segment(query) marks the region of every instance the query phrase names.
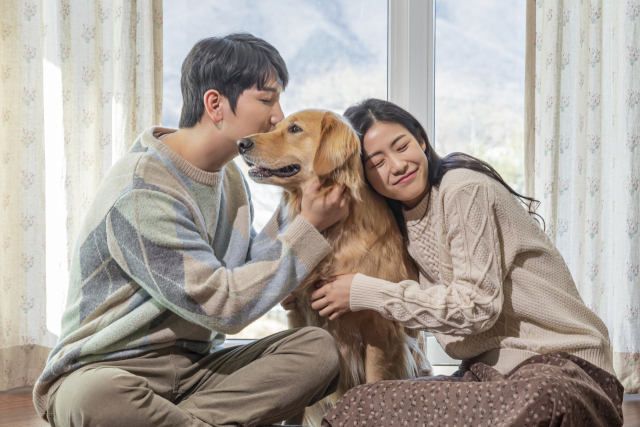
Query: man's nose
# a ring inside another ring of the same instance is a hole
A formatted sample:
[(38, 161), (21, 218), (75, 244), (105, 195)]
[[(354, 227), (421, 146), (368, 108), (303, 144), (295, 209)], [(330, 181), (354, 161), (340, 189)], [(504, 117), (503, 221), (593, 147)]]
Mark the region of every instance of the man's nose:
[(243, 154), (252, 149), (254, 145), (253, 141), (249, 138), (242, 138), (237, 142), (240, 155), (241, 154)]
[(276, 125), (284, 119), (284, 115), (279, 102), (277, 102), (274, 107), (274, 110), (271, 119), (271, 124)]

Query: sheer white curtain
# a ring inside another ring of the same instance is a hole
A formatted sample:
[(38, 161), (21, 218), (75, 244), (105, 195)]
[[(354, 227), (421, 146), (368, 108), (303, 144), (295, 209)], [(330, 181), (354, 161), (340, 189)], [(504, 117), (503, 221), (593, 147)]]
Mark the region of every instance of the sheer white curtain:
[(542, 202), (540, 211), (546, 222), (546, 232), (566, 259), (584, 302), (604, 320), (609, 330), (616, 372), (628, 393), (640, 393), (640, 234), (638, 230), (640, 215), (640, 50), (640, 1), (564, 0), (528, 0), (527, 101), (527, 141), (528, 191)]
[(3, 1), (0, 7), (0, 29), (2, 36), (0, 43), (0, 107), (2, 111), (2, 125), (0, 129), (1, 170), (0, 189), (2, 205), (0, 212), (0, 232), (2, 236), (0, 271), (2, 286), (0, 301), (0, 389), (32, 384), (43, 368), (49, 349), (55, 342), (55, 336), (46, 330), (46, 288), (45, 250), (45, 176), (42, 172), (45, 166), (44, 145), (43, 70), (42, 54), (44, 33), (41, 1)]
[(73, 1), (69, 0), (6, 0), (2, 2), (0, 55), (2, 127), (0, 127), (1, 171), (0, 192), (1, 196), (0, 223), (2, 227), (0, 326), (0, 390), (34, 383), (44, 366), (45, 360), (59, 333), (61, 315), (65, 305), (69, 263), (81, 223), (104, 173), (129, 147), (139, 132), (148, 127), (160, 123), (162, 104), (162, 0)]

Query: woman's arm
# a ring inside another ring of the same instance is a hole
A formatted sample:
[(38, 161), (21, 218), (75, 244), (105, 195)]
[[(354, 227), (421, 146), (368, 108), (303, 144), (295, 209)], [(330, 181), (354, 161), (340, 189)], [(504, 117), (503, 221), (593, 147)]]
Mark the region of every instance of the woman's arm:
[[(459, 188), (445, 200), (444, 217), (447, 242), (451, 249), (453, 279), (450, 285), (434, 284), (425, 289), (417, 282), (409, 280), (394, 283), (360, 274), (339, 276), (330, 284), (334, 289), (321, 292), (326, 286), (312, 295), (313, 307), (332, 307), (323, 313), (343, 310), (347, 301), (350, 311), (375, 310), (387, 318), (398, 321), (409, 327), (437, 333), (464, 335), (482, 332), (490, 328), (500, 315), (503, 302), (502, 284), (503, 278), (493, 191), (489, 186), (480, 183)], [(348, 288), (349, 299), (345, 301), (344, 295)]]

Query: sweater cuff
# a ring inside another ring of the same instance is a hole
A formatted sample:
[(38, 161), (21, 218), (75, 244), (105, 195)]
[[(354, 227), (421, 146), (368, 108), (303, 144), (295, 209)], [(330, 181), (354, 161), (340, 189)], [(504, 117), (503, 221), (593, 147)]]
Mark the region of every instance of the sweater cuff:
[(301, 216), (299, 214), (288, 228), (281, 236), (281, 240), (290, 246), (293, 252), (300, 262), (310, 271), (325, 257), (330, 253), (331, 247), (324, 237), (314, 226)]
[(372, 310), (381, 313), (383, 301), (382, 291), (385, 286), (392, 283), (384, 280), (371, 277), (359, 273), (354, 276), (352, 281), (350, 293), (350, 307), (351, 311)]

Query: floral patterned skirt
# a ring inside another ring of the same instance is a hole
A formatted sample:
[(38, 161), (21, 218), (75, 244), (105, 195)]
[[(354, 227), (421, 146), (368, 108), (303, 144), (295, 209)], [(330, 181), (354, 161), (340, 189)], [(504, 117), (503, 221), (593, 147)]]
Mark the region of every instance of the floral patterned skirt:
[(484, 363), (474, 363), (467, 371), (449, 376), (428, 377), (399, 381), (385, 381), (358, 386), (348, 391), (325, 416), (322, 422), (322, 427), (381, 426), (448, 426), (452, 427), (499, 426), (623, 426), (622, 408), (623, 386), (613, 375), (578, 357), (560, 351), (529, 358), (505, 376)]

